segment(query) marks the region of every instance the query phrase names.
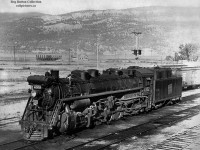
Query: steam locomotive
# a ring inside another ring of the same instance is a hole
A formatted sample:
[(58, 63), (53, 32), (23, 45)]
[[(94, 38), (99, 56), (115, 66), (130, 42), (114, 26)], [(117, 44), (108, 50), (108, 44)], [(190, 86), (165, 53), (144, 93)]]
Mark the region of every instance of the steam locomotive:
[(91, 128), (102, 123), (109, 123), (113, 120), (117, 120), (127, 115), (131, 115), (157, 108), (166, 104), (167, 103), (172, 103), (181, 99), (182, 87), (182, 78), (172, 75), (172, 70), (168, 68), (145, 68), (130, 66), (129, 68), (123, 69), (110, 68), (104, 71), (100, 74), (98, 70), (94, 69), (84, 70), (74, 70), (65, 78), (59, 78), (59, 70), (51, 70), (51, 72), (46, 72), (45, 75), (31, 75), (26, 79), (31, 87), (29, 90), (30, 94), (26, 107), (21, 120), (20, 121), (21, 128), (23, 132), (24, 139), (29, 140), (41, 140), (52, 137), (56, 134), (66, 133), (70, 133), (79, 128)]

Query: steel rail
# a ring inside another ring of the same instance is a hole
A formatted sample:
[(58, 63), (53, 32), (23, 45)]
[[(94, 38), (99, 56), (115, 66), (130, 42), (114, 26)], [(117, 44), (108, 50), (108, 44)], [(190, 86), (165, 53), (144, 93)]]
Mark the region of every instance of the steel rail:
[[(200, 105), (196, 105), (198, 106), (193, 106), (189, 108), (184, 109), (177, 112), (174, 112), (156, 119), (150, 121), (136, 126), (121, 130), (114, 133), (108, 134), (95, 139), (89, 141), (66, 149), (64, 150), (77, 150), (81, 149), (82, 150), (87, 149), (85, 150), (91, 149), (91, 150), (95, 149), (95, 150), (99, 149), (103, 149), (110, 146), (110, 145), (115, 144), (130, 138), (130, 137), (139, 135), (141, 134), (162, 126), (167, 126), (166, 121), (163, 125), (162, 122), (162, 118), (164, 122), (164, 119), (165, 121), (167, 117), (172, 117), (172, 120), (169, 121), (168, 124), (172, 124), (183, 119), (190, 117), (191, 113), (193, 109), (200, 109)], [(101, 141), (108, 141), (108, 144), (103, 145), (97, 145), (91, 143), (99, 142)], [(177, 116), (175, 117), (173, 116), (184, 112), (188, 112), (189, 114), (185, 116)], [(85, 145), (89, 145), (88, 147)], [(132, 133), (134, 134), (129, 134)], [(118, 138), (120, 139), (117, 139)], [(84, 147), (85, 146), (87, 147)]]

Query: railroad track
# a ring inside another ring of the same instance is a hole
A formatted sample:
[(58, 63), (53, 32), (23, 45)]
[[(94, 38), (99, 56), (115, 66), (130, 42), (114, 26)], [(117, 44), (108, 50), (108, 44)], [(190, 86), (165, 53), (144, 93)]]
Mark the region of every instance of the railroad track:
[[(145, 123), (132, 127), (115, 132), (116, 133), (107, 134), (103, 136), (89, 140), (86, 142), (79, 142), (77, 143), (78, 136), (73, 139), (66, 141), (61, 138), (60, 139), (60, 140), (57, 139), (58, 142), (52, 142), (54, 143), (62, 143), (64, 145), (60, 146), (60, 144), (56, 146), (53, 144), (52, 147), (51, 146), (51, 142), (43, 143), (35, 145), (36, 149), (39, 150), (48, 149), (48, 147), (50, 147), (53, 149), (59, 149), (62, 147), (62, 149), (67, 150), (92, 150), (109, 149), (111, 145), (116, 144), (133, 137), (136, 136), (143, 134), (156, 129), (156, 128), (161, 127), (168, 126), (174, 124), (179, 121), (186, 119), (197, 113), (199, 113), (200, 107), (199, 103), (194, 106), (189, 105), (186, 107), (184, 103), (181, 105), (173, 105), (181, 108), (184, 104), (185, 109), (180, 110), (176, 112), (171, 112), (167, 115), (162, 116)], [(70, 143), (74, 143), (71, 147)], [(141, 118), (142, 116), (144, 114), (141, 114)], [(48, 146), (44, 145), (47, 144)]]
[(38, 148), (38, 144), (44, 143), (44, 145), (52, 142), (58, 141), (62, 139), (65, 139), (66, 142), (71, 140), (72, 139), (76, 137), (73, 135), (71, 136), (61, 135), (54, 138), (55, 139), (50, 139), (46, 141), (29, 141), (22, 139), (20, 139), (15, 141), (4, 143), (0, 145), (0, 150), (38, 150), (41, 148)]
[(4, 128), (6, 126), (10, 124), (13, 124), (19, 122), (19, 117), (12, 117), (8, 118), (5, 118), (0, 120), (0, 128)]
[(22, 139), (20, 139), (18, 140), (6, 143), (0, 145), (0, 149), (3, 150), (18, 150), (24, 148), (30, 147), (31, 145), (31, 147), (39, 143), (40, 142), (32, 142), (26, 141)]
[[(186, 148), (188, 146), (196, 140), (200, 138), (199, 133), (200, 129), (200, 125), (198, 125), (193, 127), (192, 127), (185, 131), (174, 135), (168, 139), (167, 139), (162, 142), (158, 144), (153, 145), (149, 148), (147, 149), (150, 150), (167, 150), (171, 149), (176, 150), (180, 150)], [(190, 148), (188, 149), (189, 150)]]
[(12, 103), (14, 101), (19, 101), (28, 99), (29, 96), (25, 96), (27, 95), (23, 96), (6, 96), (5, 98), (5, 96), (1, 98), (1, 102), (5, 102), (3, 103), (8, 104), (11, 102)]
[[(159, 118), (157, 118), (149, 122), (142, 124), (123, 130), (118, 131), (114, 133), (108, 134), (83, 143), (78, 143), (77, 145), (65, 148), (64, 147), (65, 150), (72, 149), (76, 150), (81, 149), (92, 149), (90, 150), (97, 149), (103, 149), (107, 148), (111, 145), (117, 143), (118, 143), (132, 137), (149, 131), (159, 127), (174, 123), (183, 119), (190, 117), (192, 112), (193, 113), (199, 111), (200, 107), (199, 105), (195, 106), (189, 106), (185, 109), (177, 112), (173, 112), (168, 115), (163, 116)], [(76, 137), (73, 134), (72, 136), (68, 138), (64, 135), (57, 137), (53, 139), (45, 141), (35, 142), (28, 142), (22, 139), (15, 141), (14, 141), (0, 145), (0, 150), (24, 150), (22, 149), (31, 150), (40, 150), (40, 145), (50, 144), (53, 142), (65, 139), (67, 138), (67, 140), (65, 140), (65, 145), (70, 141)], [(195, 98), (199, 97), (200, 94), (192, 94), (194, 95), (186, 96), (184, 99), (181, 104), (175, 105), (172, 106), (184, 107), (181, 105), (186, 105), (183, 103), (186, 103), (195, 97)], [(18, 117), (13, 117), (11, 118), (7, 118), (8, 119), (15, 119)], [(181, 113), (185, 113), (186, 115), (184, 116), (180, 115)], [(6, 118), (4, 119), (1, 119), (0, 122), (6, 120)], [(142, 118), (142, 113), (141, 116)]]
[[(198, 113), (200, 109), (200, 105), (197, 105), (177, 112), (175, 113), (170, 114), (146, 123), (123, 130), (103, 136), (100, 137), (90, 141), (65, 149), (66, 150), (98, 150), (105, 149), (114, 144), (119, 143), (134, 136), (136, 136), (155, 129), (159, 127), (173, 124), (181, 120), (183, 120), (189, 117), (194, 113)], [(22, 139), (6, 143), (0, 145), (0, 149), (5, 150), (41, 150), (40, 148), (40, 144), (44, 144), (42, 145), (48, 144), (53, 142), (56, 143), (55, 141), (63, 140), (63, 138), (68, 139), (64, 141), (66, 142), (66, 143), (70, 141), (75, 138), (75, 136), (71, 136), (67, 138), (65, 135), (61, 135), (63, 136), (56, 137), (53, 139), (47, 141), (31, 142)], [(185, 116), (181, 115), (179, 115), (183, 113), (186, 114)]]
[[(140, 135), (160, 127), (166, 126), (174, 124), (179, 121), (183, 120), (190, 117), (195, 113), (199, 113), (200, 107), (200, 105), (199, 105), (188, 108), (175, 113), (165, 116), (162, 117), (146, 123), (136, 126), (123, 130), (113, 133), (109, 134), (93, 140), (68, 148), (64, 149), (67, 150), (91, 150), (112, 149), (108, 147), (112, 146), (111, 145), (119, 143), (132, 137)], [(180, 115), (184, 113), (186, 115)]]

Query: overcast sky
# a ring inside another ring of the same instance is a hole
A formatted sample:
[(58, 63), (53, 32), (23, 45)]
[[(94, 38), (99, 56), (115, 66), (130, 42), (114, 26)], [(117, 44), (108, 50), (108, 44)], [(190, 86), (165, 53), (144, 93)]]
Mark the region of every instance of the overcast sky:
[[(94, 10), (117, 9), (122, 9), (138, 7), (149, 6), (167, 6), (194, 7), (200, 7), (200, 0), (0, 0), (0, 12), (39, 12), (49, 14), (61, 14), (75, 11), (84, 10), (89, 10), (87, 9)], [(41, 3), (36, 4), (37, 6), (33, 8), (27, 7), (24, 8), (16, 7), (17, 4), (11, 3), (11, 1), (41, 1)]]

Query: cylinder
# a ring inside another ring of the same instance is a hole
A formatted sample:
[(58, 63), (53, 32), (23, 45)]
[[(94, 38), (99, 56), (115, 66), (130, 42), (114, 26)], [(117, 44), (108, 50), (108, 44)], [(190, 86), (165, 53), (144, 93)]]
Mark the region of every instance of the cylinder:
[(80, 109), (86, 107), (88, 107), (90, 104), (90, 99), (84, 99), (82, 100), (74, 101), (72, 105), (70, 105), (70, 108), (73, 109)]

